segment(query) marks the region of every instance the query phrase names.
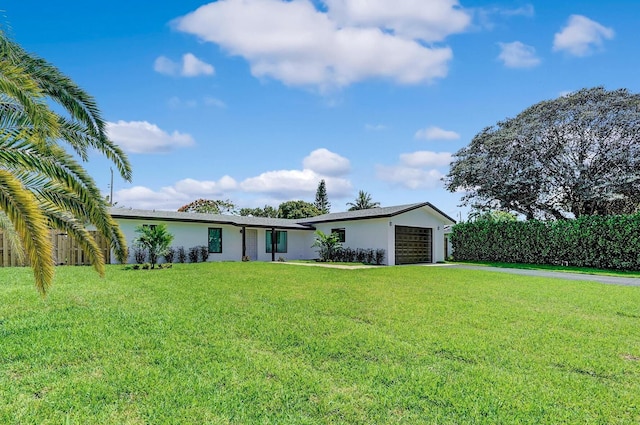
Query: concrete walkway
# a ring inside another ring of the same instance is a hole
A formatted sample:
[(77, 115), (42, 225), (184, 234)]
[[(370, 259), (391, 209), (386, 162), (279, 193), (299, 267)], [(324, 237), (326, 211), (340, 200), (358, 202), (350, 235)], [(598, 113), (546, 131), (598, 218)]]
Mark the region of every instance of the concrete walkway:
[(631, 286), (640, 286), (640, 278), (630, 277), (625, 277), (609, 276), (588, 274), (552, 271), (528, 269), (505, 268), (486, 266), (479, 266), (459, 264), (441, 264), (438, 266), (452, 268), (487, 271), (531, 276), (556, 278), (581, 281), (592, 281), (605, 284)]
[[(589, 281), (598, 282), (604, 284), (630, 286), (640, 286), (640, 277), (622, 277), (575, 273), (528, 269), (503, 268), (497, 267), (460, 264), (439, 263), (437, 264), (424, 264), (425, 267), (442, 267), (505, 273), (538, 277), (545, 277), (581, 281)], [(365, 269), (385, 266), (359, 265), (344, 265), (328, 263), (311, 263), (289, 262), (283, 262), (279, 264), (286, 264), (302, 266), (321, 267), (343, 269)]]

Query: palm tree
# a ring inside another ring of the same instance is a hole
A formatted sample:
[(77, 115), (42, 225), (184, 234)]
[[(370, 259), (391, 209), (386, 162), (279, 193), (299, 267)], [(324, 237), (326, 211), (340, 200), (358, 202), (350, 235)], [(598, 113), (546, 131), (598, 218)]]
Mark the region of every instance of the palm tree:
[(154, 268), (159, 257), (165, 255), (169, 250), (170, 245), (174, 238), (172, 234), (168, 232), (166, 225), (162, 224), (156, 225), (141, 225), (136, 227), (135, 231), (139, 236), (133, 241), (134, 245), (148, 252), (152, 270)]
[(354, 202), (349, 202), (345, 205), (352, 206), (347, 210), (349, 211), (362, 210), (366, 209), (379, 208), (381, 203), (377, 202), (373, 202), (371, 195), (364, 191), (360, 190), (357, 197)]
[[(94, 239), (86, 228), (91, 224), (110, 241), (118, 259), (123, 262), (127, 257), (126, 241), (116, 222), (110, 216), (107, 204), (93, 180), (74, 157), (64, 149), (65, 144), (84, 162), (88, 157), (88, 150), (92, 148), (102, 153), (114, 163), (124, 179), (131, 180), (131, 168), (125, 153), (108, 138), (103, 120), (93, 98), (51, 64), (26, 52), (0, 31), (0, 229), (8, 236), (13, 235), (24, 249), (34, 272), (36, 287), (44, 296), (51, 283), (54, 271), (52, 248), (49, 236), (50, 227), (62, 230), (74, 238), (85, 252), (100, 275), (104, 275), (104, 258)], [(66, 111), (64, 115), (55, 112), (48, 106), (53, 102)]]

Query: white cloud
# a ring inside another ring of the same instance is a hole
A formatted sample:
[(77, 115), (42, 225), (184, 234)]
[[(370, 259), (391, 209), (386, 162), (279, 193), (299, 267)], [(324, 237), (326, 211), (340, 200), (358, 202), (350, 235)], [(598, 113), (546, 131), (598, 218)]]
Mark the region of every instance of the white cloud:
[(388, 128), (386, 125), (380, 124), (365, 124), (365, 130), (370, 131), (374, 131), (374, 132), (378, 131), (382, 131), (387, 129)]
[(213, 97), (207, 96), (204, 99), (204, 104), (207, 106), (211, 106), (222, 109), (225, 109), (227, 106), (225, 102), (219, 99)]
[(196, 199), (205, 198), (212, 199), (226, 198), (228, 193), (238, 189), (238, 184), (234, 179), (229, 176), (224, 176), (217, 181), (200, 181), (188, 178), (179, 181), (170, 186), (163, 187), (156, 191), (152, 189), (142, 186), (135, 186), (131, 188), (119, 190), (114, 195), (114, 199), (118, 204), (126, 207), (142, 209), (175, 210), (184, 205)]
[(171, 60), (164, 56), (159, 56), (154, 62), (154, 70), (159, 73), (167, 75), (176, 75), (179, 69), (179, 65)]
[(608, 40), (613, 38), (615, 34), (613, 29), (604, 26), (599, 23), (581, 15), (571, 15), (566, 26), (559, 32), (555, 34), (553, 46), (553, 51), (565, 51), (574, 56), (585, 56), (591, 54), (596, 49), (602, 48), (604, 40)]
[[(321, 179), (325, 180), (329, 198), (344, 198), (352, 195), (353, 188), (349, 179), (343, 176), (349, 171), (349, 160), (325, 149), (317, 149), (304, 159), (305, 167), (301, 170), (279, 170), (267, 171), (239, 182), (230, 176), (226, 175), (219, 179), (201, 181), (190, 178), (186, 178), (156, 190), (141, 186), (121, 190), (114, 193), (114, 200), (120, 205), (133, 208), (174, 210), (198, 198), (219, 199), (231, 198), (241, 206), (260, 206), (266, 204), (278, 204), (284, 200), (304, 198), (312, 200)], [(243, 201), (241, 195), (255, 197), (257, 194), (258, 200)]]
[(324, 148), (320, 148), (315, 150), (302, 160), (304, 168), (325, 176), (339, 176), (347, 174), (350, 172), (350, 161), (346, 158), (339, 155)]
[(328, 16), (341, 26), (376, 27), (390, 31), (399, 36), (431, 42), (442, 41), (449, 35), (462, 32), (468, 28), (471, 22), (471, 17), (469, 13), (460, 7), (457, 0), (430, 0), (427, 5), (424, 0), (367, 0), (324, 0), (328, 7)]
[(118, 206), (140, 209), (155, 210), (176, 210), (181, 206), (191, 201), (187, 198), (168, 189), (163, 189), (157, 192), (146, 187), (140, 186), (135, 186), (131, 188), (119, 190), (114, 193), (114, 200)]
[(502, 15), (508, 17), (513, 16), (517, 16), (532, 17), (535, 15), (535, 11), (534, 6), (530, 4), (526, 4), (526, 5), (519, 7), (511, 9), (505, 8), (497, 9), (497, 12)]
[(177, 192), (190, 195), (197, 195), (201, 197), (220, 196), (230, 191), (236, 190), (238, 187), (238, 183), (231, 176), (226, 175), (217, 181), (200, 181), (189, 178), (178, 181), (172, 187)]
[(443, 169), (449, 166), (452, 157), (452, 153), (446, 152), (417, 151), (417, 152), (401, 154), (399, 164), (391, 166), (377, 165), (376, 170), (378, 179), (411, 189), (429, 189), (441, 186), (442, 184), (441, 180), (444, 176)]
[(343, 197), (349, 195), (352, 190), (352, 186), (349, 180), (345, 178), (325, 176), (309, 169), (301, 170), (282, 170), (270, 171), (263, 173), (258, 176), (246, 179), (240, 185), (242, 189), (247, 192), (257, 192), (270, 195), (282, 199), (289, 199), (297, 197), (311, 197), (315, 194), (318, 184), (321, 179), (325, 179), (327, 191), (330, 197)]
[(127, 122), (121, 120), (115, 123), (113, 122), (107, 122), (107, 131), (110, 138), (123, 149), (128, 152), (135, 153), (166, 153), (178, 148), (193, 146), (195, 143), (191, 135), (175, 131), (170, 134), (160, 128), (156, 125), (145, 121), (133, 121)]
[(435, 188), (441, 185), (441, 179), (445, 175), (436, 169), (431, 169), (427, 170), (399, 165), (395, 166), (383, 166), (379, 165), (376, 167), (377, 173), (377, 177), (381, 180), (390, 182), (411, 189), (428, 189)]
[(416, 151), (418, 152), (401, 154), (400, 159), (403, 164), (414, 168), (421, 167), (438, 167), (447, 166), (451, 163), (452, 157), (451, 153), (447, 152)]
[(215, 75), (215, 70), (213, 66), (199, 59), (191, 53), (185, 53), (182, 58), (182, 63), (175, 62), (164, 56), (157, 57), (154, 63), (154, 70), (159, 73), (166, 75), (174, 76), (193, 77), (201, 75)]
[(460, 138), (459, 134), (453, 131), (447, 130), (434, 126), (431, 126), (424, 129), (421, 129), (416, 132), (414, 136), (415, 139), (432, 140), (456, 140)]
[[(329, 13), (318, 11), (310, 1), (252, 0), (221, 0), (205, 5), (173, 22), (178, 30), (195, 35), (205, 41), (216, 43), (231, 54), (243, 57), (250, 63), (252, 74), (258, 78), (269, 77), (288, 85), (318, 87), (322, 90), (344, 86), (367, 79), (380, 78), (403, 84), (426, 83), (446, 76), (453, 51), (448, 47), (427, 46), (405, 35), (421, 36), (425, 39), (439, 39), (453, 32), (462, 31), (468, 23), (469, 16), (457, 7), (457, 1), (437, 0), (425, 8), (423, 2), (406, 0), (397, 8), (389, 8), (390, 2), (375, 1), (377, 16), (359, 16), (360, 7), (351, 2), (328, 1)], [(386, 22), (402, 31), (402, 35), (387, 31), (382, 26)], [(428, 26), (433, 34), (429, 36), (423, 26), (424, 22), (434, 22)], [(348, 21), (344, 26), (338, 23), (337, 18)], [(394, 9), (402, 11), (401, 15), (393, 16)], [(411, 14), (418, 17), (411, 21)]]
[(513, 68), (527, 68), (534, 67), (540, 64), (540, 60), (536, 55), (534, 47), (526, 45), (518, 41), (508, 43), (498, 43), (501, 49), (501, 52), (497, 58), (502, 61), (506, 67)]
[(183, 54), (183, 63), (181, 73), (182, 76), (188, 77), (192, 77), (202, 75), (213, 75), (215, 71), (213, 66), (199, 59), (194, 55), (190, 53)]

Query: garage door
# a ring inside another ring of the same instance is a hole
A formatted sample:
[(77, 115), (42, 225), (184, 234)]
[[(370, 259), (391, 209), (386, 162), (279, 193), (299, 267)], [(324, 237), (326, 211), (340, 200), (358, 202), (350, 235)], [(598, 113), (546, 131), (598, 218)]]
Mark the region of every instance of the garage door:
[(432, 229), (428, 228), (401, 226), (395, 226), (395, 264), (432, 263)]

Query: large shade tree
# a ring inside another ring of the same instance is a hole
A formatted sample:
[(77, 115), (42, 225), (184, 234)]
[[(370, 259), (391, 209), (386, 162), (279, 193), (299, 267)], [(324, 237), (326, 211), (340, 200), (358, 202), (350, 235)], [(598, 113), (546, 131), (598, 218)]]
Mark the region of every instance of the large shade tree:
[(509, 118), (483, 130), (475, 136), (469, 145), (456, 153), (445, 183), (449, 191), (464, 191), (463, 203), (481, 210), (494, 209), (519, 213), (528, 218), (553, 218), (558, 219), (594, 215), (629, 213), (635, 212), (640, 204), (640, 96), (623, 89), (611, 91), (598, 87), (578, 91), (554, 100), (541, 102), (528, 108), (514, 118)]
[(119, 260), (124, 261), (127, 255), (126, 241), (116, 222), (110, 216), (107, 204), (93, 180), (68, 150), (76, 154), (80, 161), (87, 161), (89, 149), (95, 149), (114, 162), (124, 180), (131, 180), (131, 168), (125, 154), (108, 137), (105, 123), (93, 98), (50, 63), (27, 52), (0, 31), (0, 228), (6, 236), (14, 236), (14, 246), (23, 248), (34, 271), (36, 287), (44, 294), (51, 284), (54, 272), (53, 254), (49, 234), (49, 228), (60, 229), (74, 238), (85, 252), (97, 271), (104, 275), (104, 258), (94, 239), (87, 229), (87, 225), (92, 225), (109, 240)]

